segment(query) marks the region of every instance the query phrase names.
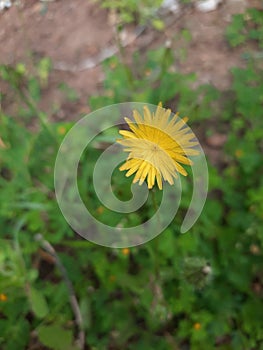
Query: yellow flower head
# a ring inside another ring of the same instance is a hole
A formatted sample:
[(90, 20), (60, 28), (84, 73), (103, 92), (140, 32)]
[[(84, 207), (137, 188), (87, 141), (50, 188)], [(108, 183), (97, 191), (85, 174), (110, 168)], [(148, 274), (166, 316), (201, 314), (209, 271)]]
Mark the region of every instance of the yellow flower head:
[(64, 135), (66, 132), (67, 131), (65, 127), (63, 126), (59, 126), (58, 128), (58, 132), (60, 135)]
[(2, 293), (0, 295), (0, 301), (4, 302), (7, 301), (8, 298), (7, 298), (6, 294)]
[(200, 330), (201, 328), (201, 324), (197, 322), (197, 323), (194, 324), (194, 329), (196, 330)]
[(123, 248), (122, 250), (122, 254), (125, 255), (129, 255), (130, 253), (130, 249), (128, 248)]
[(243, 151), (239, 149), (238, 148), (235, 152), (235, 154), (237, 158), (241, 158), (243, 155)]
[(133, 112), (135, 123), (126, 117), (125, 120), (128, 124), (131, 131), (121, 130), (119, 132), (124, 138), (117, 141), (125, 147), (124, 151), (129, 152), (128, 159), (120, 168), (121, 171), (128, 170), (126, 177), (136, 173), (133, 183), (139, 182), (139, 186), (143, 183), (147, 177), (148, 188), (151, 189), (154, 185), (156, 177), (159, 189), (162, 189), (162, 179), (172, 185), (174, 182), (173, 178), (177, 178), (179, 173), (186, 176), (187, 172), (179, 163), (191, 165), (192, 163), (188, 156), (200, 154), (197, 150), (192, 148), (199, 143), (195, 140), (195, 136), (186, 124), (184, 119), (178, 119), (178, 113), (170, 119), (171, 110), (162, 108), (161, 104), (159, 104), (155, 113), (151, 113), (146, 105), (144, 108), (144, 113), (143, 118), (135, 109)]

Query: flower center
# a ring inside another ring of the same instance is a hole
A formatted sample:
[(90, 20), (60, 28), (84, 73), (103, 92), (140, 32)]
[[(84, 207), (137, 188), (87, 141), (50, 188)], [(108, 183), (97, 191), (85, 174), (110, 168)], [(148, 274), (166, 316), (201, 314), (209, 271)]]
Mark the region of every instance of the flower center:
[(155, 144), (153, 144), (151, 148), (151, 151), (156, 152), (160, 151), (159, 150), (159, 147)]

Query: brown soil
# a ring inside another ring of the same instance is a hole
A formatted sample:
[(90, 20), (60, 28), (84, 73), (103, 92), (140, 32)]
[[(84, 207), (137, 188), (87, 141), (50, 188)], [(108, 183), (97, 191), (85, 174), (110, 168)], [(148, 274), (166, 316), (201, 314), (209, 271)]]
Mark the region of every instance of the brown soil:
[[(90, 69), (78, 69), (82, 62), (87, 59), (96, 57), (103, 49), (114, 44), (114, 25), (111, 17), (107, 11), (100, 8), (98, 4), (87, 0), (59, 0), (42, 2), (34, 0), (21, 0), (19, 6), (13, 5), (10, 9), (0, 12), (0, 35), (1, 63), (13, 65), (19, 62), (24, 62), (29, 68), (33, 66), (34, 61), (41, 57), (50, 57), (55, 68), (51, 72), (48, 87), (43, 93), (40, 107), (49, 114), (52, 119), (69, 120), (77, 120), (81, 112), (85, 113), (89, 112), (88, 97), (100, 91), (103, 79), (103, 73), (100, 65)], [(239, 0), (227, 0), (215, 11), (207, 13), (200, 13), (192, 7), (185, 8), (180, 15), (170, 15), (163, 19), (169, 24), (163, 34), (147, 29), (127, 48), (129, 53), (139, 49), (146, 50), (163, 45), (167, 39), (172, 40), (172, 46), (176, 53), (181, 44), (178, 35), (181, 29), (186, 28), (191, 32), (192, 40), (186, 48), (187, 57), (184, 61), (178, 60), (174, 67), (184, 73), (196, 72), (199, 83), (211, 83), (220, 89), (225, 89), (229, 86), (231, 79), (229, 68), (236, 66), (241, 66), (245, 63), (241, 59), (239, 50), (232, 50), (227, 44), (224, 35), (226, 25), (230, 22), (231, 14), (243, 11), (253, 1)], [(79, 101), (75, 104), (68, 101), (58, 87), (60, 82), (65, 82), (78, 93)], [(10, 103), (4, 108), (14, 111), (14, 104)], [(7, 85), (0, 82), (0, 88), (6, 93)], [(59, 112), (54, 112), (54, 105)], [(61, 71), (61, 65), (65, 65)], [(128, 30), (133, 31), (134, 27)]]

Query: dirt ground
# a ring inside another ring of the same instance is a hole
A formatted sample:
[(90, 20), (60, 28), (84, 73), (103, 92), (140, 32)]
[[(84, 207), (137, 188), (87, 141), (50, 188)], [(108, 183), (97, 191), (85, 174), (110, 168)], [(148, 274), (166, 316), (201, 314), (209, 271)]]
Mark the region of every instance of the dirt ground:
[[(48, 88), (44, 91), (40, 106), (45, 112), (52, 114), (52, 109), (55, 104), (60, 111), (53, 118), (63, 120), (76, 120), (80, 113), (89, 113), (88, 97), (99, 92), (103, 81), (103, 74), (100, 63), (93, 64), (105, 53), (105, 49), (110, 49), (115, 46), (114, 19), (109, 12), (100, 8), (98, 4), (90, 0), (54, 0), (50, 1), (28, 0), (21, 0), (19, 5), (14, 5), (10, 8), (0, 12), (0, 50), (1, 64), (8, 64), (12, 65), (23, 61), (29, 68), (35, 59), (47, 56), (51, 58), (53, 65)], [(187, 48), (187, 59), (174, 67), (184, 73), (196, 72), (199, 83), (211, 83), (220, 89), (225, 89), (229, 86), (231, 77), (229, 71), (231, 67), (244, 65), (238, 50), (233, 50), (228, 46), (224, 36), (225, 28), (230, 21), (232, 14), (242, 12), (249, 6), (257, 6), (259, 2), (251, 0), (225, 0), (215, 11), (206, 13), (199, 12), (192, 6), (184, 7), (180, 13), (167, 15), (163, 18), (167, 24), (167, 28), (162, 34), (147, 28), (136, 38), (134, 34), (138, 28), (130, 27), (125, 30), (130, 43), (127, 47), (127, 52), (131, 53), (137, 50), (146, 50), (163, 45), (167, 40), (171, 40), (175, 53), (179, 44), (176, 35), (183, 28), (189, 29), (193, 39)], [(74, 105), (67, 101), (57, 85), (63, 82), (77, 91), (79, 98), (78, 103)], [(5, 90), (6, 86), (0, 82), (0, 89)]]

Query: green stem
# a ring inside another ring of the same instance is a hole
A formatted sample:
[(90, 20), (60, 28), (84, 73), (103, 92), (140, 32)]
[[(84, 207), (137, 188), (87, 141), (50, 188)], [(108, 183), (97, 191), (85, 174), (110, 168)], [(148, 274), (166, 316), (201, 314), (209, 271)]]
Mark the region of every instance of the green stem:
[[(158, 256), (158, 241), (156, 236), (153, 240), (153, 251), (154, 265), (155, 275), (156, 281), (159, 280), (160, 274), (160, 269)], [(160, 217), (158, 211), (158, 206), (156, 197), (155, 192), (154, 190), (149, 191), (151, 192), (153, 207), (155, 211), (155, 215), (157, 216), (157, 228), (160, 229), (161, 227)]]
[(167, 69), (169, 66), (169, 56), (171, 53), (171, 49), (170, 47), (166, 47), (164, 51), (163, 57), (162, 58), (160, 74), (159, 75), (157, 81), (162, 81), (162, 79), (167, 70)]
[(54, 247), (46, 240), (45, 240), (41, 234), (37, 234), (34, 239), (39, 242), (44, 250), (46, 251), (55, 259), (57, 267), (61, 274), (69, 293), (69, 298), (71, 306), (75, 319), (76, 325), (78, 329), (78, 340), (77, 338), (78, 347), (83, 350), (85, 346), (85, 333), (83, 327), (83, 320), (80, 308), (75, 291), (72, 283), (69, 277), (66, 269), (62, 263)]
[(24, 92), (16, 86), (12, 86), (19, 95), (21, 99), (28, 107), (31, 111), (33, 113), (37, 116), (44, 129), (47, 131), (56, 143), (58, 142), (56, 137), (52, 130), (48, 124), (45, 118), (43, 113), (40, 111), (38, 109), (36, 105), (32, 99), (24, 94)]
[(131, 89), (133, 90), (134, 85), (133, 80), (132, 74), (130, 69), (128, 65), (126, 64), (125, 59), (125, 51), (123, 46), (122, 43), (120, 36), (120, 29), (118, 28), (115, 29), (116, 34), (116, 38), (117, 44), (119, 51), (121, 59), (121, 62), (124, 68), (127, 78), (127, 80)]

